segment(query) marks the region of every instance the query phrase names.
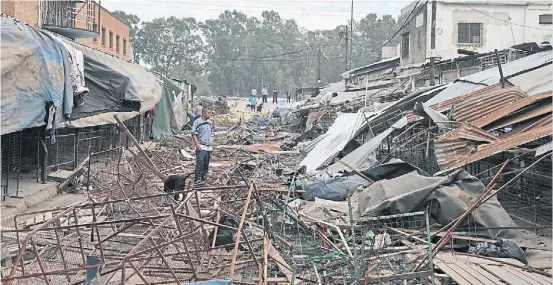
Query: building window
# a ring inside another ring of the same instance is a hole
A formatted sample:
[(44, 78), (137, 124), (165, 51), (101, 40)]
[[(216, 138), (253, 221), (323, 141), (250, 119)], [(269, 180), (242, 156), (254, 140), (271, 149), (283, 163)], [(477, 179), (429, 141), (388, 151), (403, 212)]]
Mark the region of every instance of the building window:
[(101, 34), (102, 40), (101, 44), (105, 47), (106, 41), (106, 29), (104, 28), (102, 28)]
[(123, 55), (126, 55), (127, 47), (127, 40), (125, 39), (123, 39)]
[(111, 30), (109, 33), (109, 48), (112, 49), (113, 49), (113, 33)]
[(401, 55), (402, 57), (406, 57), (409, 56), (409, 33), (406, 33), (402, 35), (401, 44)]
[(118, 35), (116, 35), (116, 52), (119, 53), (120, 47), (120, 36)]
[(553, 14), (541, 14), (543, 15), (539, 15), (539, 24), (545, 25), (549, 25), (553, 24)]
[(458, 44), (482, 44), (482, 38), (481, 38), (483, 26), (482, 23), (458, 23)]

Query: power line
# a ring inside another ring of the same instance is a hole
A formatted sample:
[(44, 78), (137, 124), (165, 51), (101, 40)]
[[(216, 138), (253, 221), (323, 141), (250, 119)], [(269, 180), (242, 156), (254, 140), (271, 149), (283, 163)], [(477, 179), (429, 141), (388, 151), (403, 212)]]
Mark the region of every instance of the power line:
[(481, 14), (486, 16), (500, 21), (506, 23), (517, 26), (522, 27), (540, 30), (549, 31), (553, 31), (553, 29), (548, 29), (536, 27), (528, 26), (520, 24), (517, 24), (510, 21), (506, 21), (500, 18), (495, 17), (491, 15), (487, 14), (468, 5), (464, 3), (463, 4), (463, 5)]
[[(279, 8), (281, 7), (271, 8), (259, 6), (242, 6), (233, 4), (233, 7), (241, 7), (254, 9), (258, 9), (258, 10), (221, 8), (200, 8), (196, 6), (211, 6), (218, 7), (221, 5), (214, 4), (187, 2), (170, 2), (168, 3), (177, 4), (172, 6), (161, 4), (141, 3), (131, 2), (118, 1), (116, 2), (110, 2), (109, 5), (133, 5), (155, 7), (169, 7), (174, 8), (193, 7), (198, 10), (223, 11), (228, 10), (230, 11), (235, 10), (241, 12), (248, 12), (253, 13), (274, 10), (284, 10), (284, 12), (276, 11), (280, 14), (285, 15), (308, 15), (306, 16), (315, 15), (326, 16), (343, 17), (345, 13), (350, 13), (350, 11), (333, 10), (331, 11), (327, 10), (307, 9), (303, 8), (299, 9), (289, 8)], [(365, 15), (374, 12), (370, 11), (360, 11), (354, 13), (360, 15)], [(295, 12), (286, 12), (289, 11), (306, 11), (305, 13)], [(328, 13), (313, 13), (308, 11), (323, 12), (330, 12)], [(151, 1), (154, 2), (161, 2), (159, 1)]]
[(413, 19), (425, 6), (428, 2), (428, 0), (420, 7), (411, 19), (408, 18), (412, 15), (413, 15), (413, 13), (420, 2), (420, 0), (415, 4), (415, 6), (411, 12), (408, 16), (406, 20), (402, 26), (380, 47), (381, 48), (385, 46), (393, 39), (394, 39), (401, 30), (406, 27), (407, 24), (411, 24), (410, 23)]

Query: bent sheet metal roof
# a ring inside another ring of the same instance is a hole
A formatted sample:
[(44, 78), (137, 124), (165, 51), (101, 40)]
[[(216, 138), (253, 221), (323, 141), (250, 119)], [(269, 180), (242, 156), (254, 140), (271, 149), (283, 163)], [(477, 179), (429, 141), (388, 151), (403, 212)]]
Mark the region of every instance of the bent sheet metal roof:
[(435, 141), (436, 155), (439, 167), (443, 171), (451, 169), (465, 165), (469, 163), (483, 159), (510, 149), (536, 140), (552, 134), (552, 129), (550, 124), (546, 124), (521, 133), (516, 134), (505, 138), (501, 138), (486, 144), (482, 144), (478, 145), (477, 150), (473, 151), (469, 141), (458, 139), (460, 140), (445, 140), (439, 139)]
[[(550, 50), (530, 55), (526, 57), (506, 63), (502, 66), (503, 76), (513, 80), (512, 84), (517, 86), (517, 82), (525, 81), (529, 83), (518, 86), (527, 94), (532, 95), (551, 89), (551, 76), (553, 72), (550, 64), (553, 62), (553, 50)], [(453, 84), (426, 102), (429, 105), (434, 105), (449, 100), (453, 99), (467, 93), (482, 89), (500, 82), (500, 75), (497, 67), (479, 72), (459, 79)], [(532, 83), (527, 81), (540, 82), (538, 83)], [(540, 71), (532, 72), (536, 69)]]

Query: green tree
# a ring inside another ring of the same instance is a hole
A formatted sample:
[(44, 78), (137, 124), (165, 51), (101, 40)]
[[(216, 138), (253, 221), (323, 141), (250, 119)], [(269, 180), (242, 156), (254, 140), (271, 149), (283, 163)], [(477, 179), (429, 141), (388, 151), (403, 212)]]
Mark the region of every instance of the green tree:
[(150, 66), (154, 70), (166, 75), (171, 75), (172, 70), (182, 72), (183, 69), (190, 74), (195, 74), (201, 71), (200, 61), (203, 43), (199, 33), (199, 28), (194, 18), (182, 18), (170, 17), (168, 18), (157, 18), (149, 22), (143, 22), (141, 29), (137, 32), (136, 39), (140, 44), (135, 46), (142, 62)]

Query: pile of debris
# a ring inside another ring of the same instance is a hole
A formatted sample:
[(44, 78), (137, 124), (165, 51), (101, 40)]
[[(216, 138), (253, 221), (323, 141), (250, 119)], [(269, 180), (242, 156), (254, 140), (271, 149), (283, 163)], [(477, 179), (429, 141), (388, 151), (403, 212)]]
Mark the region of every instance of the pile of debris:
[[(448, 85), (430, 87), (404, 94), (395, 90), (390, 98), (381, 93), (339, 95), (322, 104), (298, 103), (279, 107), (277, 116), (253, 116), (248, 120), (225, 115), (214, 115), (217, 129), (207, 185), (193, 185), (194, 147), (188, 130), (142, 149), (137, 143), (130, 149), (116, 149), (92, 155), (78, 172), (89, 196), (89, 201), (74, 206), (16, 216), (12, 225), (3, 225), (2, 240), (10, 241), (3, 253), (2, 278), (5, 284), (128, 284), (181, 284), (188, 281), (228, 280), (238, 284), (298, 283), (331, 284), (446, 284), (452, 280), (459, 284), (551, 284), (551, 241), (545, 237), (551, 230), (551, 88), (520, 83), (523, 72), (509, 64), (504, 65), (504, 74), (513, 86), (476, 74), (472, 78), (491, 80), (472, 85), (469, 79)], [(523, 66), (529, 73), (543, 67), (544, 62), (534, 59), (533, 66)]]

